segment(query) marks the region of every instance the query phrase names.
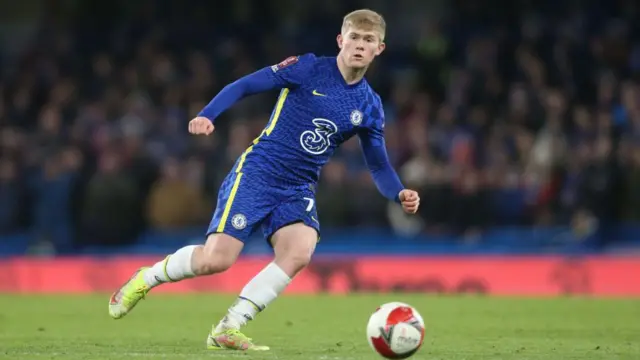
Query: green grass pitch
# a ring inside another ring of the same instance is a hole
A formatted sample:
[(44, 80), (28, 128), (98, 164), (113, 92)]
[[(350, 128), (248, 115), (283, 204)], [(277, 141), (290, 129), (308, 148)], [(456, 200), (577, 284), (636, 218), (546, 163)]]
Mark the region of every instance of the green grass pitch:
[(291, 360), (354, 360), (379, 358), (368, 346), (365, 336), (365, 327), (369, 315), (379, 304), (390, 301), (404, 301), (417, 307), (428, 324), (424, 347), (411, 359), (458, 360), (538, 359), (543, 360), (640, 359), (640, 300), (600, 300), (583, 298), (533, 299), (431, 296), (398, 294), (392, 295), (316, 296), (284, 296), (279, 299), (246, 328), (246, 333), (258, 342), (272, 346), (269, 353), (241, 353), (225, 351), (206, 351), (204, 342), (211, 324), (219, 319), (234, 298), (209, 294), (176, 296), (150, 294), (131, 314), (120, 320), (112, 320), (107, 313), (108, 296), (22, 296), (0, 295), (0, 359), (188, 359), (192, 360), (225, 358)]

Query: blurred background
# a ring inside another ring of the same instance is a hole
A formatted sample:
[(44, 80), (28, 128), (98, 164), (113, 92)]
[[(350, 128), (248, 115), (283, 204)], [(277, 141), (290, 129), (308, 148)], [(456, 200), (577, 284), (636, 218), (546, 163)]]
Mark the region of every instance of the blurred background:
[[(528, 254), (629, 253), (640, 246), (640, 185), (640, 6), (637, 1), (518, 0), (506, 1), (393, 0), (261, 1), (152, 0), (136, 1), (25, 0), (0, 6), (0, 256), (98, 254), (166, 254), (187, 243), (200, 243), (214, 209), (218, 187), (237, 158), (266, 124), (277, 94), (267, 93), (245, 99), (220, 117), (214, 137), (188, 136), (187, 123), (226, 83), (295, 54), (336, 55), (335, 39), (345, 13), (364, 6), (381, 12), (387, 20), (387, 49), (366, 76), (385, 102), (387, 149), (406, 186), (418, 189), (423, 200), (419, 216), (408, 217), (379, 195), (365, 166), (357, 140), (347, 142), (322, 172), (317, 201), (323, 232), (319, 253)], [(247, 246), (246, 253), (265, 254), (271, 250), (259, 237)]]

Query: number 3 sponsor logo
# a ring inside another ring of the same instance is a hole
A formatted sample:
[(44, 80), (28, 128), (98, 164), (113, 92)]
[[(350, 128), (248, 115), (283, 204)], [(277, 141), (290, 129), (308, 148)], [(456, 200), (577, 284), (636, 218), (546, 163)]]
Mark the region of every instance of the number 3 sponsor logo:
[(315, 129), (305, 131), (301, 134), (300, 143), (303, 149), (309, 153), (315, 155), (319, 155), (325, 152), (331, 146), (331, 137), (338, 132), (338, 128), (335, 123), (327, 119), (319, 118), (311, 120), (315, 126)]

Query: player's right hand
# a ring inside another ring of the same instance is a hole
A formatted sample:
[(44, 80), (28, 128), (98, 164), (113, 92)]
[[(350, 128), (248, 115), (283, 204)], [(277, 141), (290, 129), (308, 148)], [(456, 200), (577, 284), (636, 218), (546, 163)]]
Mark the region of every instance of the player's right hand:
[(415, 214), (419, 207), (420, 203), (420, 199), (419, 195), (416, 191), (407, 189), (403, 189), (399, 194), (399, 198), (401, 202), (402, 207), (405, 212), (409, 214)]
[(189, 130), (189, 133), (198, 135), (199, 134), (209, 135), (213, 132), (215, 127), (212, 122), (208, 118), (204, 117), (196, 117), (190, 121), (188, 126)]

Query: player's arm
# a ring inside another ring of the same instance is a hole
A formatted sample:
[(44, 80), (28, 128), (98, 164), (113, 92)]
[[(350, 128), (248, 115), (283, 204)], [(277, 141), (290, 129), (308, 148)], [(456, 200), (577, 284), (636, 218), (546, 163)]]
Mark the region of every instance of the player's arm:
[(195, 119), (190, 123), (189, 130), (193, 133), (204, 133), (209, 134), (213, 129), (214, 120), (222, 113), (228, 109), (237, 102), (245, 97), (270, 90), (279, 89), (287, 87), (292, 88), (301, 85), (316, 58), (312, 53), (300, 56), (293, 56), (286, 59), (280, 63), (275, 65), (263, 68), (255, 72), (245, 76), (227, 85), (203, 108)]
[(374, 124), (362, 129), (359, 133), (360, 143), (367, 166), (380, 193), (387, 198), (398, 203), (402, 204), (405, 211), (412, 213), (416, 212), (419, 205), (419, 197), (416, 191), (405, 189), (405, 188), (396, 172), (390, 162), (386, 148), (384, 138), (384, 133), (382, 125), (384, 119), (380, 119)]

